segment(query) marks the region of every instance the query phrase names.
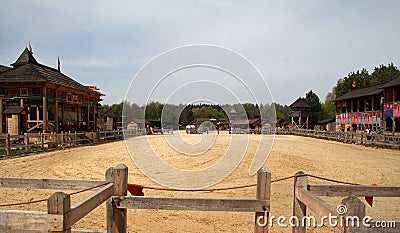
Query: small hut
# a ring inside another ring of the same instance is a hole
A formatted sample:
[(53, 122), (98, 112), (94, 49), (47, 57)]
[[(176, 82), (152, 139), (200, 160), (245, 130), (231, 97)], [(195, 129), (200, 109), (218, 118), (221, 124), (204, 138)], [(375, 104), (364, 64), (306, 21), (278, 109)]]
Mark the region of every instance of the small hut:
[(329, 118), (331, 119), (325, 119), (317, 122), (317, 127), (318, 125), (319, 130), (326, 131), (335, 131), (336, 127), (335, 119), (333, 118)]
[(21, 133), (19, 132), (25, 132), (27, 128), (27, 117), (28, 111), (25, 107), (15, 106), (9, 106), (8, 108), (4, 110), (2, 114), (5, 116), (6, 120), (6, 132), (11, 135), (17, 135)]
[(256, 118), (245, 120), (240, 119), (238, 120), (231, 120), (230, 125), (231, 133), (234, 134), (250, 134), (248, 133), (260, 134), (262, 129), (261, 118), (259, 117), (257, 118)]
[(308, 129), (308, 115), (310, 110), (310, 106), (304, 98), (298, 98), (297, 100), (290, 105), (290, 107), (292, 111), (291, 113), (292, 127), (297, 128), (304, 128)]
[(100, 117), (102, 120), (103, 126), (103, 130), (115, 130), (118, 128), (118, 124), (120, 116), (115, 112), (111, 109), (110, 108), (107, 112), (103, 113)]

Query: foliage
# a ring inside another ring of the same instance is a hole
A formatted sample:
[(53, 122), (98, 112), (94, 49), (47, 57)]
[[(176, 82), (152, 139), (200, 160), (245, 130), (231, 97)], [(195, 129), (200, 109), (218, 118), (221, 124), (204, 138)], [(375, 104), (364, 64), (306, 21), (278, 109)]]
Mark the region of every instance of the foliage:
[(350, 72), (346, 77), (342, 78), (337, 81), (336, 90), (336, 97), (340, 97), (350, 91), (358, 89), (386, 83), (396, 78), (400, 77), (400, 70), (392, 63), (385, 65), (380, 65), (379, 67), (375, 67), (373, 72), (371, 74), (364, 68), (355, 72)]
[(305, 99), (308, 104), (309, 106), (310, 104), (309, 121), (309, 128), (314, 128), (314, 127), (320, 119), (321, 117), (322, 108), (319, 97), (311, 90), (306, 94), (306, 95)]
[(326, 95), (325, 102), (321, 104), (322, 110), (321, 116), (320, 120), (327, 119), (335, 118), (336, 107), (333, 101), (335, 99), (336, 93), (335, 95), (336, 89), (337, 88), (333, 87), (331, 92), (330, 92)]

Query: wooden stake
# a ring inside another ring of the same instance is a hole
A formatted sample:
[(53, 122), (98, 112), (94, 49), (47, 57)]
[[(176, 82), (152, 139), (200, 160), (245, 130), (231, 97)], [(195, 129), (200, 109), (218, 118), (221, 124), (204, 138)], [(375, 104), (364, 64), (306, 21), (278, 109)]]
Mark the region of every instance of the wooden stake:
[(24, 137), (25, 151), (27, 154), (29, 151), (29, 145), (28, 147), (29, 143), (29, 138), (27, 133), (24, 133)]
[(6, 149), (5, 147), (6, 151), (6, 155), (9, 156), (10, 154), (10, 134), (7, 134), (6, 139), (5, 145)]
[[(106, 204), (107, 211), (107, 232), (112, 233), (126, 233), (127, 223), (127, 209), (118, 209), (112, 201), (113, 200), (108, 200)], [(113, 177), (114, 189), (114, 196), (127, 196), (128, 167), (125, 164), (120, 164), (112, 169), (107, 170), (106, 175), (106, 180), (110, 182)]]
[[(271, 185), (271, 174), (269, 170), (265, 167), (262, 167), (257, 173), (257, 188), (256, 199), (269, 201), (270, 199)], [(257, 233), (264, 233), (268, 232), (268, 227), (269, 221), (268, 223), (269, 213), (269, 208), (265, 207), (263, 208), (265, 212), (256, 212), (255, 215), (255, 225), (254, 232)]]
[(306, 232), (306, 228), (300, 224), (304, 216), (306, 216), (306, 205), (300, 201), (296, 198), (296, 189), (301, 188), (308, 190), (307, 189), (308, 177), (306, 176), (300, 176), (305, 174), (304, 172), (300, 171), (296, 173), (296, 176), (294, 180), (294, 194), (293, 199), (293, 216), (296, 216), (299, 221), (299, 222), (298, 226), (293, 227), (292, 232), (295, 233), (304, 233)]
[(59, 230), (54, 231), (50, 231), (48, 232), (54, 233), (58, 232), (57, 233), (61, 232), (66, 233), (71, 233), (71, 228), (66, 229), (65, 227), (66, 223), (65, 215), (70, 209), (70, 196), (62, 192), (57, 192), (50, 196), (47, 203), (48, 213), (51, 214), (59, 214), (63, 215), (63, 231), (57, 231)]
[[(362, 221), (365, 216), (365, 204), (358, 198), (354, 196), (350, 196), (342, 200), (342, 205), (343, 205), (347, 208), (347, 212), (343, 215), (344, 220), (345, 218), (349, 222), (343, 221), (344, 233), (356, 232), (360, 232), (360, 227), (362, 227)], [(358, 222), (356, 218), (358, 218)]]

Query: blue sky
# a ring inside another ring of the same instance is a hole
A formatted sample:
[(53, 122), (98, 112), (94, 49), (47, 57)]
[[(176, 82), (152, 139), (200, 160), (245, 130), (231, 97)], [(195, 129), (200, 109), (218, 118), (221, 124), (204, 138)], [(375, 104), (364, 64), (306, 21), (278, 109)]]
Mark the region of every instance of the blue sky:
[(400, 17), (400, 1), (326, 1), (322, 0), (308, 1), (215, 1), (208, 0), (136, 1), (2, 1), (0, 12), (0, 64), (9, 65), (16, 59), (28, 43), (32, 44), (34, 55), (40, 63), (57, 67), (57, 57), (60, 56), (62, 72), (84, 84), (96, 84), (106, 95), (103, 103), (110, 104), (123, 100), (128, 87), (136, 72), (151, 59), (164, 52), (173, 48), (192, 44), (210, 44), (225, 47), (237, 52), (251, 61), (260, 71), (268, 84), (275, 101), (284, 104), (289, 104), (310, 90), (316, 92), (322, 101), (338, 79), (347, 75), (347, 73), (364, 67), (371, 71), (376, 66), (393, 62), (396, 66), (400, 65), (399, 27)]

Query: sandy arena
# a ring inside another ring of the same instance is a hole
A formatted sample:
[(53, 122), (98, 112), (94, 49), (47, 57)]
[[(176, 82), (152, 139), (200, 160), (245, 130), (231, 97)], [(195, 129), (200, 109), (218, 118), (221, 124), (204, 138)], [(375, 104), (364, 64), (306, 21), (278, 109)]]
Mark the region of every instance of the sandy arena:
[[(292, 175), (301, 170), (306, 173), (344, 181), (370, 185), (374, 183), (384, 186), (400, 186), (400, 151), (372, 148), (304, 137), (292, 136), (276, 136), (273, 148), (265, 165), (271, 170), (273, 180)], [(44, 153), (13, 159), (0, 160), (0, 176), (15, 177), (50, 178), (104, 179), (104, 172), (110, 167), (123, 163), (129, 167), (129, 183), (134, 183), (146, 186), (159, 186), (141, 173), (130, 157), (123, 140), (94, 146), (87, 146)], [(128, 210), (128, 232), (252, 232), (254, 227), (254, 213), (206, 212), (184, 211)], [(196, 169), (213, 164), (224, 152), (229, 141), (229, 134), (219, 134), (213, 147), (203, 155), (195, 158), (180, 155), (177, 151), (169, 149), (162, 135), (153, 135), (149, 137), (154, 148), (166, 162), (179, 168)], [(256, 183), (256, 176), (248, 176), (248, 170), (258, 143), (259, 135), (250, 135), (250, 140), (246, 155), (239, 167), (229, 176), (212, 188), (229, 187)], [(271, 211), (270, 215), (290, 217), (292, 211), (293, 179), (272, 184)], [(149, 190), (144, 190), (146, 196), (204, 197), (225, 198), (229, 197), (246, 198), (255, 198), (256, 187), (214, 192), (187, 193)], [(374, 208), (367, 206), (367, 215), (381, 219), (400, 219), (400, 198), (374, 198)], [(56, 190), (8, 189), (0, 189), (1, 204), (28, 201), (46, 198)], [(73, 229), (106, 230), (105, 211), (104, 204), (74, 225)], [(42, 211), (46, 211), (46, 203), (42, 202), (29, 205), (8, 207), (0, 207), (4, 209), (18, 209)], [(276, 224), (271, 228), (271, 232), (291, 232), (291, 228), (281, 228)], [(195, 142), (202, 136), (182, 134), (185, 140)], [(322, 198), (329, 201), (332, 206), (336, 207), (343, 197), (336, 198)], [(72, 196), (72, 205), (86, 196), (89, 192)], [(309, 229), (309, 232), (333, 232), (329, 227)], [(310, 178), (309, 183), (328, 183)], [(132, 139), (137, 141), (139, 146), (144, 137)]]

